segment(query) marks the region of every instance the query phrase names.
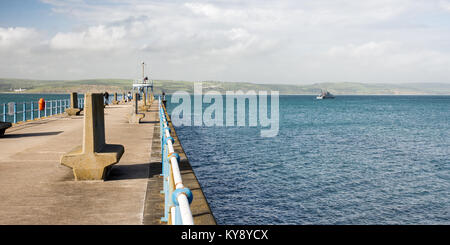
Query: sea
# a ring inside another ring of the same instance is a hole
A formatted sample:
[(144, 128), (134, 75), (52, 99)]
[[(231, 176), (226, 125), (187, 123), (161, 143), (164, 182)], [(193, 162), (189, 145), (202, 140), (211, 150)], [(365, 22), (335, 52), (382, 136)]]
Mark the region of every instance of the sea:
[(32, 94), (34, 93), (0, 93), (0, 104), (3, 104), (11, 102), (21, 103), (26, 102), (28, 103), (32, 101), (36, 103), (38, 102), (40, 98), (44, 98), (46, 100), (53, 100), (70, 99), (70, 94), (44, 94), (38, 93)]
[[(178, 136), (199, 181), (218, 224), (231, 225), (329, 224), (337, 225), (392, 224), (450, 224), (450, 96), (341, 96), (328, 100), (316, 100), (314, 95), (279, 96), (279, 131), (277, 137), (261, 137), (260, 127), (192, 126), (175, 126)], [(170, 114), (179, 104), (172, 103), (169, 95), (167, 108)], [(203, 110), (210, 105), (204, 103)]]

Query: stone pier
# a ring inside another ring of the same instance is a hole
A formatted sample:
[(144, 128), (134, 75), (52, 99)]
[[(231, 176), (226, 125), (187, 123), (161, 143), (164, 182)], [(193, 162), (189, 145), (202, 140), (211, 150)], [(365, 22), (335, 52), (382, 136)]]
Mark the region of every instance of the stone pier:
[[(60, 164), (61, 157), (83, 141), (83, 133), (84, 121), (82, 117), (70, 117), (56, 116), (23, 123), (7, 129), (4, 137), (0, 138), (0, 210), (0, 225), (57, 225), (61, 224), (80, 225), (107, 225), (120, 224), (125, 225), (158, 224), (163, 214), (163, 195), (159, 193), (162, 188), (159, 130), (158, 104), (156, 100), (145, 114), (140, 124), (129, 124), (127, 116), (132, 104), (114, 105), (105, 108), (105, 142), (123, 145), (126, 150), (119, 162), (111, 167), (110, 173), (104, 181), (74, 181), (73, 170)], [(196, 177), (179, 143), (178, 138), (174, 135), (176, 141), (174, 147), (180, 153), (181, 161), (180, 168), (184, 184), (192, 190), (194, 198), (191, 208), (196, 225), (216, 224)]]

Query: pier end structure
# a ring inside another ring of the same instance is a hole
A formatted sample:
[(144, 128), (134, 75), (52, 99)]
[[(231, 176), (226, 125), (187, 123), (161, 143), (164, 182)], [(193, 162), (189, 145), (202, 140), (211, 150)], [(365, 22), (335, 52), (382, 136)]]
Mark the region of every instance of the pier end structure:
[(75, 116), (80, 114), (81, 110), (78, 105), (78, 94), (75, 92), (74, 92), (70, 94), (70, 108), (65, 109), (65, 113), (66, 112), (68, 116)]
[(83, 138), (83, 143), (70, 152), (63, 155), (60, 161), (62, 165), (72, 168), (75, 180), (104, 180), (108, 174), (111, 167), (119, 161), (124, 152), (124, 147), (121, 145), (106, 144), (105, 139), (105, 122), (104, 117), (103, 94), (91, 94), (89, 93), (85, 95), (85, 104)]

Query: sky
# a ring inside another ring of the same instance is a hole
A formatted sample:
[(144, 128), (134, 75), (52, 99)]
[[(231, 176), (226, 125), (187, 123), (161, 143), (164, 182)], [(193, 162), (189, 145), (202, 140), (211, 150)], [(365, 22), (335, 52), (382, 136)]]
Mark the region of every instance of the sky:
[(135, 79), (141, 76), (141, 62), (146, 62), (146, 75), (153, 79), (196, 81), (219, 81), (294, 84), (308, 84), (320, 82), (404, 83), (429, 82), (450, 83), (450, 0), (317, 0), (311, 1), (289, 0), (229, 0), (195, 1), (168, 0), (164, 1), (117, 0), (0, 0), (0, 77), (37, 79), (68, 80), (99, 78), (114, 78)]

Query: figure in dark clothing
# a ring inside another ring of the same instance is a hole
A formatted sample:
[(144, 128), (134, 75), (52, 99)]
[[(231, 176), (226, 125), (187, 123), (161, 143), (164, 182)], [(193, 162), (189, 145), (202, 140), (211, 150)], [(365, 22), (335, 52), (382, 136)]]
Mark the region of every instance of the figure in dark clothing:
[(166, 102), (165, 93), (163, 90), (162, 95), (162, 102), (164, 106), (165, 108), (166, 106)]
[(109, 99), (109, 94), (110, 93), (106, 92), (104, 94), (105, 101), (105, 105), (108, 105)]

